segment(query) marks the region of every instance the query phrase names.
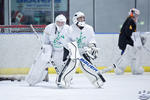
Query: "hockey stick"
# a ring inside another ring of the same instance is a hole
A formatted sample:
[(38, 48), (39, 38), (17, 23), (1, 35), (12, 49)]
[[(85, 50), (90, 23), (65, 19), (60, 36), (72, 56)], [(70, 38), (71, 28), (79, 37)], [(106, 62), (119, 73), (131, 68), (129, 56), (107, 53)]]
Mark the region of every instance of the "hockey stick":
[[(42, 45), (43, 44), (41, 38), (40, 37), (34, 28), (32, 24), (30, 26), (38, 40), (39, 40), (41, 45), (41, 50), (43, 48)], [(53, 61), (52, 59), (51, 63), (54, 67), (56, 71), (57, 75), (59, 72), (56, 66)], [(39, 52), (39, 54), (38, 55), (42, 53), (42, 52), (43, 51)]]
[(40, 42), (41, 46), (42, 45), (42, 41), (40, 37), (34, 28), (32, 24), (30, 26), (35, 35)]
[[(41, 51), (39, 52), (33, 64), (35, 63), (43, 51), (42, 50), (43, 49), (42, 44), (43, 44), (41, 38), (38, 34), (34, 28), (32, 24), (30, 26), (35, 35), (39, 41), (41, 46)], [(48, 70), (47, 68), (47, 73), (45, 78), (46, 79), (42, 80), (48, 82), (49, 78), (48, 80)]]

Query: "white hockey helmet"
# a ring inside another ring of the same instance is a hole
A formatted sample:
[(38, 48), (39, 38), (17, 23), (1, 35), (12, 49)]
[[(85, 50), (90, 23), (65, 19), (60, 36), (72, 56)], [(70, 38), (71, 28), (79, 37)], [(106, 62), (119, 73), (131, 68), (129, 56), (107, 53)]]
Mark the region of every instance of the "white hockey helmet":
[(66, 23), (66, 17), (62, 14), (58, 15), (55, 19), (55, 24), (58, 20), (58, 22), (62, 22)]
[(57, 28), (58, 31), (60, 31), (64, 28), (63, 27), (66, 23), (66, 17), (62, 14), (58, 15), (55, 19), (55, 24)]
[(132, 8), (131, 10), (130, 8), (129, 15), (129, 16), (134, 17), (132, 16), (138, 15), (136, 16), (140, 15), (140, 11), (138, 9), (134, 8)]
[(84, 27), (85, 23), (85, 19), (84, 21), (78, 21), (78, 18), (81, 17), (85, 17), (85, 14), (84, 13), (79, 11), (80, 12), (76, 12), (73, 16), (73, 20), (72, 18), (74, 24), (78, 25), (82, 27)]

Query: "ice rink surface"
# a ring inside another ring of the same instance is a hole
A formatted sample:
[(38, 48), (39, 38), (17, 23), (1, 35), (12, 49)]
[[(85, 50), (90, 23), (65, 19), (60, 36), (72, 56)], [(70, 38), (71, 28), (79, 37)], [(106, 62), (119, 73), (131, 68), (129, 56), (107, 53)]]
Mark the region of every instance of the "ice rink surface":
[(67, 89), (58, 89), (55, 83), (56, 75), (50, 74), (49, 77), (50, 81), (48, 82), (44, 82), (40, 83), (33, 87), (29, 87), (27, 83), (24, 81), (19, 82), (15, 81), (14, 82), (8, 81), (0, 81), (0, 100), (138, 100), (139, 95), (138, 94), (139, 91), (144, 91), (142, 90), (150, 91), (150, 73), (144, 73), (144, 75), (133, 75), (130, 73), (126, 73), (123, 75), (116, 75), (113, 73), (107, 73), (109, 74), (104, 74), (104, 78), (105, 77), (107, 82), (105, 83), (103, 87), (98, 89), (93, 86), (83, 74), (75, 74), (72, 83), (71, 88)]

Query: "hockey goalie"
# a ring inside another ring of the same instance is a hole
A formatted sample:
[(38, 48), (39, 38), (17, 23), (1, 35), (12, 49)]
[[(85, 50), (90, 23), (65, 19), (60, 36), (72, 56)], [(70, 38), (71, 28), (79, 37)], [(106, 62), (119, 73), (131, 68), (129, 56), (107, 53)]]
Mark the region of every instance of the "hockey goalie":
[(42, 42), (42, 49), (40, 53), (33, 64), (32, 65), (30, 70), (26, 78), (26, 80), (30, 86), (33, 86), (38, 83), (42, 81), (46, 77), (47, 73), (47, 65), (48, 63), (52, 63), (53, 66), (57, 66), (56, 69), (57, 73), (59, 73), (62, 69), (65, 62), (64, 59), (65, 59), (64, 56), (66, 55), (63, 55), (68, 53), (64, 52), (66, 53), (62, 52), (66, 50), (64, 50), (64, 44), (65, 46), (67, 42), (68, 44), (68, 39), (67, 35), (69, 31), (69, 27), (70, 26), (66, 25), (66, 17), (64, 15), (60, 14), (55, 19), (55, 23), (54, 23), (47, 25), (44, 31)]
[(76, 68), (80, 65), (80, 67), (83, 72), (94, 86), (98, 88), (100, 88), (103, 84), (105, 81), (105, 80), (101, 73), (97, 68), (93, 66), (92, 61), (92, 60), (96, 59), (98, 51), (97, 47), (96, 49), (96, 44), (94, 32), (92, 27), (89, 25), (85, 23), (85, 17), (84, 13), (80, 12), (78, 12), (74, 14), (73, 19), (73, 25), (70, 26), (69, 33), (69, 37), (70, 41), (73, 41), (70, 43), (68, 43), (67, 47), (66, 47), (69, 52), (69, 57), (68, 55), (66, 64), (59, 74), (57, 80), (57, 86), (62, 88), (66, 88), (70, 87), (70, 83), (73, 77), (73, 75), (75, 72)]

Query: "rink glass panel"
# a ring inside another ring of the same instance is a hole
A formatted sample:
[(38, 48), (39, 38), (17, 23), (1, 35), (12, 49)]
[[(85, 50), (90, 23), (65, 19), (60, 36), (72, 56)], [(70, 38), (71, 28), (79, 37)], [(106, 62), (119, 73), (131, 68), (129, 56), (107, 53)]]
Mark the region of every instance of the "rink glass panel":
[[(22, 24), (25, 25), (33, 24), (38, 25), (49, 24), (53, 22), (52, 20), (53, 18), (52, 13), (51, 0), (15, 0), (11, 1), (11, 25), (18, 25)], [(54, 0), (54, 9), (55, 13), (54, 17), (58, 15), (59, 14), (64, 14), (68, 19), (69, 15), (68, 4), (68, 0)]]

